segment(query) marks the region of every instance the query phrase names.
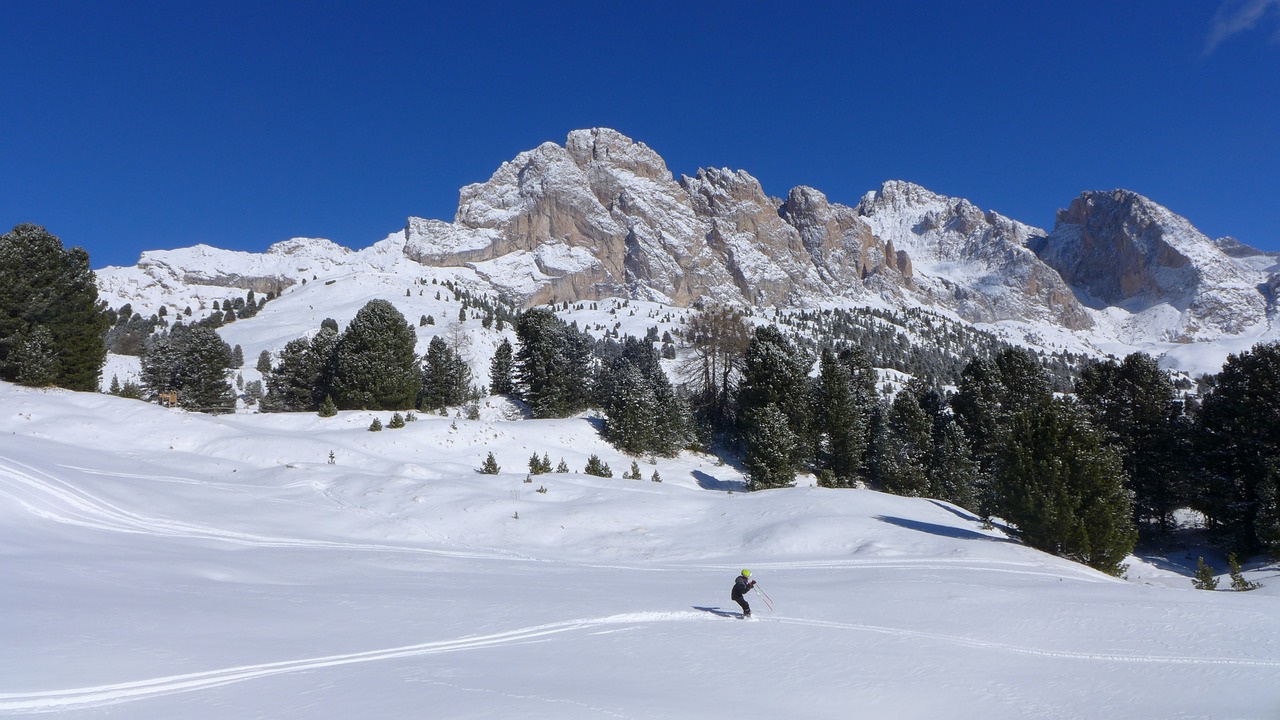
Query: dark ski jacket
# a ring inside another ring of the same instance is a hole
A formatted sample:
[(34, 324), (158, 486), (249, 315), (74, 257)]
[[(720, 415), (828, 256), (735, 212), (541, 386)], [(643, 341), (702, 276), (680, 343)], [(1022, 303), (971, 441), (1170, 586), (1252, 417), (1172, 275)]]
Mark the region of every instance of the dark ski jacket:
[(742, 598), (743, 594), (753, 588), (756, 583), (752, 580), (748, 580), (745, 576), (739, 575), (735, 581), (731, 596), (731, 599), (737, 600)]

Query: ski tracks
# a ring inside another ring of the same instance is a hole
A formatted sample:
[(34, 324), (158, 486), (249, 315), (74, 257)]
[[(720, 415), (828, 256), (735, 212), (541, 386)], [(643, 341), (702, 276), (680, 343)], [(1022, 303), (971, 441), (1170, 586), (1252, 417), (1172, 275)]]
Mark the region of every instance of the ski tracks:
[(144, 680), (67, 689), (32, 692), (0, 692), (0, 712), (24, 713), (45, 713), (118, 704), (178, 693), (191, 692), (278, 675), (358, 664), (545, 641), (552, 636), (610, 626), (634, 627), (645, 623), (698, 620), (704, 617), (698, 613), (684, 611), (631, 613), (545, 624), (503, 632), (370, 651), (233, 667), (210, 671), (167, 676)]
[(1216, 665), (1267, 668), (1280, 668), (1280, 660), (1237, 658), (1182, 656), (1129, 655), (1117, 653), (1092, 653), (1063, 650), (1052, 650), (987, 641), (961, 636), (892, 627), (784, 617), (777, 617), (774, 621), (787, 624), (868, 632), (915, 639), (927, 640), (989, 650), (1052, 658), (1111, 662), (1180, 665)]

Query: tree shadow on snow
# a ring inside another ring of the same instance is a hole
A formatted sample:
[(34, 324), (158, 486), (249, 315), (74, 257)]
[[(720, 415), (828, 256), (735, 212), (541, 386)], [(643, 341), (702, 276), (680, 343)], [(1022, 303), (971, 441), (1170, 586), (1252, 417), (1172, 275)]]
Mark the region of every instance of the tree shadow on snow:
[(876, 519), (886, 523), (913, 530), (950, 538), (968, 540), (980, 540), (1004, 543), (1012, 543), (1017, 541), (1007, 538), (995, 537), (975, 531), (962, 528), (890, 516), (877, 515)]
[(737, 618), (742, 614), (739, 612), (724, 610), (718, 607), (712, 607), (692, 606), (693, 609), (709, 613), (720, 617)]
[(691, 473), (700, 487), (708, 490), (745, 492), (747, 487), (745, 482), (738, 480), (721, 480), (711, 475), (700, 470), (695, 470)]

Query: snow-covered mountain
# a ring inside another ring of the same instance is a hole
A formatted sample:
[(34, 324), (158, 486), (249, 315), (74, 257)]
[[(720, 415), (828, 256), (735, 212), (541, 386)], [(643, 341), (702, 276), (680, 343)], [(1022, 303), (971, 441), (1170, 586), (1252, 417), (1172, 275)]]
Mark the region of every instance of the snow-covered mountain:
[(463, 187), (453, 222), (416, 218), (372, 246), (355, 252), (325, 240), (295, 239), (276, 244), (263, 254), (220, 251), (206, 246), (145, 253), (136, 267), (99, 270), (100, 290), (114, 307), (128, 302), (144, 314), (163, 304), (176, 311), (206, 308), (232, 288), (280, 292), (310, 279), (325, 282), (341, 278), (406, 285), (447, 277), (520, 306), (620, 298), (680, 309), (704, 301), (784, 309), (863, 305), (898, 310), (919, 308), (993, 332), (1015, 342), (1057, 350), (1121, 354), (1140, 349), (1166, 357), (1166, 365), (1194, 372), (1215, 371), (1228, 353), (1277, 336), (1271, 327), (1280, 280), (1276, 258), (1228, 239), (1212, 242), (1184, 219), (1134, 192), (1087, 192), (1060, 213), (1052, 233), (904, 181), (889, 181), (851, 206), (832, 202), (818, 189), (797, 186), (783, 199), (770, 197), (746, 171), (710, 168), (676, 179), (656, 151), (611, 129), (572, 131), (563, 146), (548, 142), (505, 163), (487, 181)]

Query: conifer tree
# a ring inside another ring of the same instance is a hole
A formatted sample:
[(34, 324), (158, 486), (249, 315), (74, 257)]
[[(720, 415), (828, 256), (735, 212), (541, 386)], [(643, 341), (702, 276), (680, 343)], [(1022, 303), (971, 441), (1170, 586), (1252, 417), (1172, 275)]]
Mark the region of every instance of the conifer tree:
[(596, 454), (591, 454), (588, 459), (584, 469), (584, 474), (608, 478), (612, 478), (612, 472), (608, 464), (602, 461)]
[(1212, 570), (1205, 562), (1203, 557), (1199, 557), (1195, 574), (1192, 584), (1196, 589), (1212, 591), (1217, 589), (1218, 581)]
[[(104, 303), (99, 302), (95, 275), (90, 268), (88, 254), (81, 248), (64, 249), (61, 241), (42, 227), (23, 223), (0, 237), (0, 380), (18, 380), (19, 367), (15, 360), (24, 361), (23, 370), (29, 381), (83, 391), (96, 391), (106, 355), (104, 334), (110, 324)], [(41, 358), (50, 354), (54, 357), (51, 363)]]
[(480, 470), (480, 474), (488, 474), (495, 475), (500, 472), (500, 466), (498, 465), (493, 453), (489, 452)]
[(1259, 588), (1258, 584), (1244, 578), (1242, 572), (1236, 553), (1233, 552), (1228, 555), (1229, 571), (1233, 591), (1249, 591)]
[(747, 443), (747, 454), (752, 455), (752, 438), (765, 439), (761, 433), (752, 431), (752, 423), (766, 417), (759, 412), (772, 404), (787, 420), (791, 459), (790, 465), (792, 474), (796, 465), (806, 462), (811, 454), (813, 425), (810, 413), (810, 398), (808, 373), (812, 363), (810, 358), (801, 351), (775, 326), (770, 325), (756, 329), (745, 355), (743, 377), (737, 396), (740, 415), (740, 429)]
[(326, 418), (336, 416), (338, 410), (331, 396), (326, 395), (318, 410), (318, 416)]
[(1188, 500), (1186, 450), (1190, 440), (1187, 424), (1181, 420), (1172, 380), (1152, 357), (1135, 352), (1118, 364), (1112, 361), (1099, 362), (1086, 367), (1076, 385), (1076, 394), (1095, 422), (1103, 428), (1108, 440), (1121, 450), (1130, 487), (1134, 493), (1135, 520), (1165, 533), (1173, 529), (1173, 511), (1186, 506)]
[(414, 407), (421, 384), (421, 374), (415, 351), (416, 334), (400, 312), (387, 300), (371, 300), (357, 313), (342, 335), (336, 351), (333, 387), (335, 402), (342, 409), (401, 409)]
[(512, 372), (513, 366), (513, 349), (509, 340), (504, 338), (496, 350), (490, 365), (490, 393), (497, 395), (507, 395), (513, 392)]
[(439, 409), (464, 404), (471, 377), (470, 368), (459, 355), (457, 350), (438, 336), (431, 339), (422, 366), (422, 387), (418, 401), (418, 408), (425, 410)]
[(913, 380), (897, 393), (889, 407), (875, 451), (876, 463), (876, 481), (885, 491), (905, 496), (923, 496), (929, 492), (929, 467), (933, 449), (933, 419), (920, 403), (927, 386), (917, 380)]
[(1197, 432), (1202, 454), (1201, 486), (1194, 500), (1195, 506), (1208, 517), (1211, 529), (1223, 537), (1234, 550), (1247, 553), (1268, 547), (1280, 549), (1260, 534), (1280, 522), (1276, 517), (1275, 488), (1276, 468), (1280, 466), (1280, 343), (1255, 345), (1249, 352), (1230, 355), (1200, 407)]
[(863, 477), (863, 461), (870, 439), (871, 418), (867, 408), (860, 402), (849, 364), (841, 361), (831, 349), (823, 349), (820, 359), (819, 375), (814, 386), (814, 421), (817, 446), (814, 451), (820, 468), (830, 470), (836, 487), (850, 487)]
[(1019, 535), (1032, 547), (1074, 559), (1114, 575), (1123, 571), (1122, 561), (1135, 546), (1136, 532), (1132, 517), (1132, 501), (1119, 453), (1110, 446), (1073, 401), (1049, 398), (1036, 407), (1024, 407), (1010, 416), (1009, 427), (997, 459), (996, 482), (997, 514), (1016, 525)]
[(796, 439), (785, 414), (776, 404), (770, 403), (761, 408), (751, 410), (747, 420), (745, 461), (747, 472), (749, 491), (790, 486), (795, 483), (795, 468), (792, 460), (795, 451)]

